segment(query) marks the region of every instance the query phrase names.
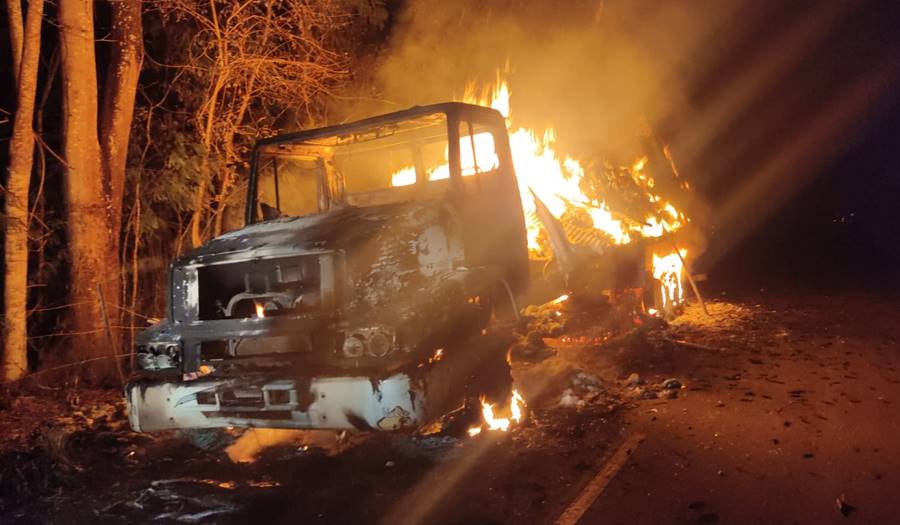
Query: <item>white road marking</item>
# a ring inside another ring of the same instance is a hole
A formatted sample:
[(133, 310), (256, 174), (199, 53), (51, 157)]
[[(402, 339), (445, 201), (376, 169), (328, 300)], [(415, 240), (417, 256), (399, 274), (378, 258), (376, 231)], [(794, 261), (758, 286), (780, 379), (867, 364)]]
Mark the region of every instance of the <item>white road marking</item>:
[(621, 445), (595, 476), (556, 521), (554, 525), (575, 525), (603, 492), (609, 483), (625, 464), (629, 456), (646, 437), (642, 434), (633, 434)]

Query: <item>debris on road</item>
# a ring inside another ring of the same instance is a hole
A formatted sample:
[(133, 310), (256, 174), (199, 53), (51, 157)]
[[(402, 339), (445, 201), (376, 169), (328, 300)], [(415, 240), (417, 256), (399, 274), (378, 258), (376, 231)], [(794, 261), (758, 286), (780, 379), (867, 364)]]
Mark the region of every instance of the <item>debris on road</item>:
[(662, 381), (662, 388), (667, 389), (678, 389), (683, 387), (681, 382), (674, 378), (670, 378)]
[(856, 507), (846, 502), (845, 495), (842, 494), (836, 501), (837, 510), (845, 517), (849, 516), (852, 512), (856, 510)]
[(564, 390), (558, 404), (562, 407), (568, 407), (583, 408), (588, 404), (606, 400), (608, 396), (603, 388), (599, 379), (592, 375), (579, 371), (573, 375), (570, 381), (571, 386)]
[(625, 382), (627, 386), (633, 386), (640, 385), (644, 384), (644, 382), (637, 373), (631, 373), (628, 377)]

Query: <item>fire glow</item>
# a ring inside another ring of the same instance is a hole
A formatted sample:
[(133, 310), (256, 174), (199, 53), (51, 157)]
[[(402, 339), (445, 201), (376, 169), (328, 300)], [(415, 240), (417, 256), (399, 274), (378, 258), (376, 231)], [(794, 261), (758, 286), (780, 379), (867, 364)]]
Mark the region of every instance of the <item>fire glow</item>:
[(687, 254), (687, 249), (680, 249), (678, 253), (673, 252), (661, 257), (655, 254), (653, 256), (653, 277), (659, 281), (661, 286), (662, 306), (665, 308), (679, 304), (683, 299), (682, 275), (683, 267), (683, 259)]
[(568, 300), (569, 296), (568, 294), (564, 294), (551, 301), (551, 304), (555, 304), (556, 305), (561, 304), (567, 300)]
[[(662, 218), (649, 213), (640, 224), (612, 211), (605, 202), (589, 198), (580, 188), (584, 175), (584, 169), (578, 161), (570, 157), (562, 158), (555, 150), (556, 136), (553, 127), (548, 128), (541, 134), (532, 129), (514, 128), (511, 122), (510, 88), (498, 73), (495, 85), (482, 97), (475, 96), (474, 84), (470, 84), (464, 97), (464, 102), (488, 106), (500, 112), (506, 118), (510, 141), (510, 145), (523, 208), (526, 218), (529, 249), (534, 256), (542, 252), (538, 237), (541, 227), (536, 214), (536, 205), (529, 191), (533, 191), (547, 207), (553, 216), (559, 219), (568, 208), (578, 208), (583, 210), (590, 216), (594, 229), (602, 231), (612, 244), (627, 244), (637, 237), (657, 237), (678, 230), (687, 219), (673, 205), (652, 192), (656, 182), (645, 171), (648, 158), (642, 157), (633, 164), (629, 171), (636, 184), (646, 192), (649, 208), (663, 209)], [(477, 158), (483, 158), (493, 152), (493, 144), (480, 143), (476, 134), (475, 147)]]
[[(545, 259), (546, 254), (538, 239), (542, 226), (537, 214), (537, 205), (531, 194), (532, 190), (555, 218), (560, 219), (568, 209), (579, 209), (590, 217), (593, 228), (602, 233), (609, 243), (618, 245), (627, 244), (638, 238), (656, 238), (679, 230), (689, 219), (658, 193), (656, 182), (646, 171), (648, 157), (640, 157), (630, 167), (624, 168), (646, 196), (646, 213), (638, 220), (612, 210), (605, 201), (589, 198), (580, 188), (586, 173), (579, 161), (568, 156), (562, 157), (555, 151), (556, 139), (555, 129), (548, 127), (542, 134), (532, 129), (513, 126), (511, 118), (511, 92), (508, 84), (498, 71), (495, 83), (486, 87), (480, 96), (476, 95), (475, 83), (468, 83), (463, 98), (464, 102), (493, 108), (502, 114), (506, 121), (513, 160), (526, 224), (528, 248), (532, 259)], [(459, 150), (462, 176), (471, 176), (484, 166), (484, 159), (489, 159), (486, 164), (496, 167), (498, 162), (492, 135), (485, 131), (464, 139), (472, 144)], [(654, 258), (653, 276), (677, 276), (677, 284), (661, 281), (661, 293), (678, 303), (683, 299), (680, 279), (682, 262), (674, 251), (666, 256)], [(416, 168), (409, 165), (392, 174), (392, 186), (410, 185), (416, 183)], [(428, 180), (446, 179), (450, 175), (445, 150), (445, 162), (427, 171)], [(678, 260), (679, 270), (673, 271), (672, 257)], [(667, 148), (664, 154), (672, 162)], [(663, 266), (656, 268), (657, 260)]]
[(508, 431), (513, 423), (517, 424), (522, 421), (523, 415), (524, 400), (517, 390), (513, 390), (509, 410), (509, 417), (498, 417), (494, 412), (494, 407), (483, 398), (481, 399), (483, 424), (478, 426), (474, 426), (468, 429), (468, 434), (473, 437), (480, 434), (485, 429), (492, 431)]

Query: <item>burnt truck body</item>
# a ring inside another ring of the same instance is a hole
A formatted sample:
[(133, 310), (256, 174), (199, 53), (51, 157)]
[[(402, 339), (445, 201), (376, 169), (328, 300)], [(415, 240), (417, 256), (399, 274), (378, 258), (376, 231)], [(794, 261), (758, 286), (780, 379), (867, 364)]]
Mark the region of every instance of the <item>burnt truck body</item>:
[(246, 205), (246, 227), (225, 234), (180, 257), (171, 265), (167, 319), (141, 333), (136, 350), (139, 378), (126, 387), (130, 424), (135, 431), (229, 427), (413, 430), (481, 395), (500, 401), (509, 393), (509, 372), (504, 344), (481, 344), (498, 321), (517, 314), (515, 297), (527, 287), (528, 267), (524, 219), (504, 121), (496, 110), (456, 102), (419, 107), (350, 124), (284, 135), (260, 141), (253, 150)]

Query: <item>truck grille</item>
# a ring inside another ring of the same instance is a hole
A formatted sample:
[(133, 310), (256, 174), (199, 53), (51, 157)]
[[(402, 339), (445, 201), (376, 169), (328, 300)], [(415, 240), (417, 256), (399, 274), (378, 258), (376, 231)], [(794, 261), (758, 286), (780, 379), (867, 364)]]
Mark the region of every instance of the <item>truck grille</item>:
[(256, 259), (224, 264), (214, 264), (193, 269), (176, 269), (173, 273), (173, 316), (180, 321), (236, 319), (290, 314), (313, 313), (334, 306), (334, 263), (332, 254), (325, 253), (288, 257)]

